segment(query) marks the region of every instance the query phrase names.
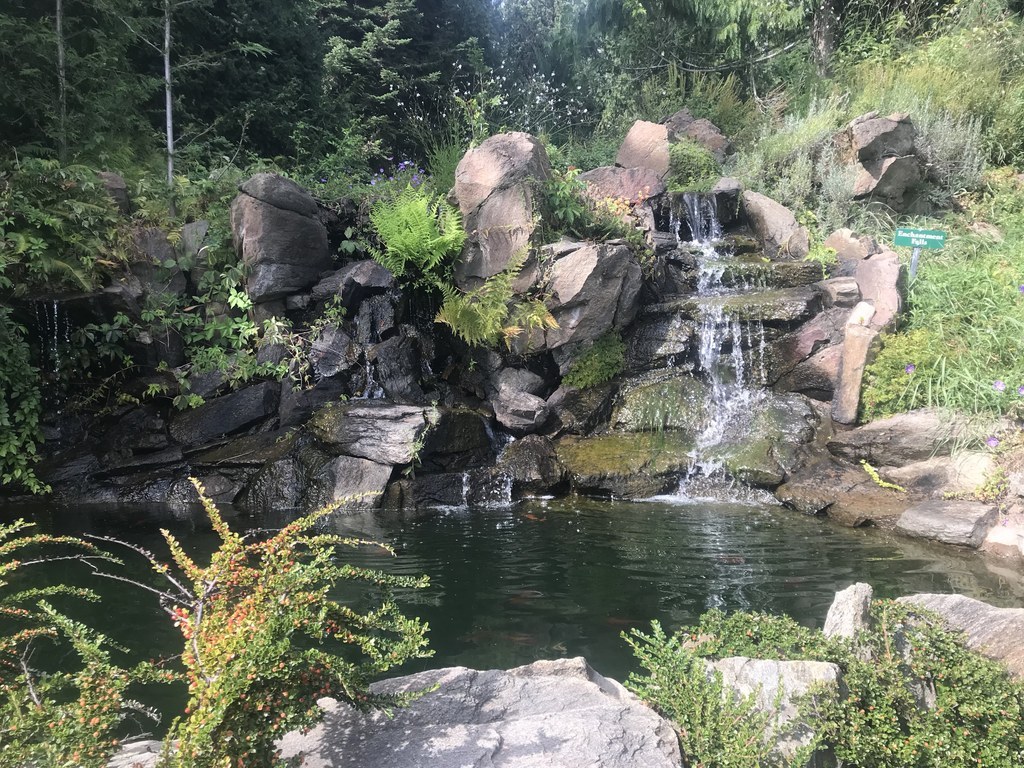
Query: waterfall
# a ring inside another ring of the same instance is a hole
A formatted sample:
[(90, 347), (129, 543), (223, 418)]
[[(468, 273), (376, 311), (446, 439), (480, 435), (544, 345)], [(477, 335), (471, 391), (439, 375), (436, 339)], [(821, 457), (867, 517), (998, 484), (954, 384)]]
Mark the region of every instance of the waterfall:
[(763, 320), (743, 318), (730, 308), (729, 299), (752, 290), (758, 282), (741, 273), (731, 274), (728, 282), (731, 255), (721, 245), (722, 228), (718, 219), (713, 197), (687, 193), (681, 197), (680, 213), (683, 219), (676, 228), (677, 239), (685, 224), (693, 239), (687, 244), (698, 251), (698, 276), (695, 297), (697, 308), (697, 371), (704, 375), (709, 387), (708, 420), (697, 437), (688, 470), (681, 481), (678, 495), (690, 499), (708, 479), (724, 479), (722, 461), (716, 457), (714, 449), (732, 432), (744, 429), (757, 405), (764, 397), (766, 335)]
[(63, 368), (69, 364), (69, 359), (71, 327), (70, 320), (60, 301), (54, 299), (34, 301), (36, 329), (40, 352), (40, 371), (45, 385), (42, 391), (44, 411), (52, 415), (54, 424), (59, 430), (63, 415), (66, 398), (63, 382), (64, 375)]

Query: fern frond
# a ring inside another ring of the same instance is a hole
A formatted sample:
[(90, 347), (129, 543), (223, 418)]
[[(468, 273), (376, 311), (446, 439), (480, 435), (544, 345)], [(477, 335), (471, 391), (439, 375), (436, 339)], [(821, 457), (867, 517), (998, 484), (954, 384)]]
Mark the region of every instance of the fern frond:
[(460, 251), (466, 239), (459, 212), (440, 197), (435, 198), (421, 190), (410, 186), (394, 198), (381, 200), (371, 210), (370, 219), (384, 247), (383, 251), (371, 251), (373, 258), (399, 278), (410, 275), (436, 283), (440, 280), (440, 272), (446, 260)]

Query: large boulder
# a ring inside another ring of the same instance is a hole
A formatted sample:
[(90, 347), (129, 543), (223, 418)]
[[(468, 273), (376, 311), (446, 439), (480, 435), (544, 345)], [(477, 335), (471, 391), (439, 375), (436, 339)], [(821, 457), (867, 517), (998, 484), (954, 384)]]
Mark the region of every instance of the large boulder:
[(854, 194), (856, 198), (878, 201), (896, 210), (902, 210), (905, 193), (923, 181), (924, 172), (921, 162), (914, 153), (917, 132), (908, 115), (899, 113), (884, 118), (873, 112), (855, 118), (836, 138), (841, 154), (855, 171)]
[(673, 143), (685, 139), (692, 141), (702, 146), (714, 155), (719, 163), (723, 162), (726, 156), (732, 149), (731, 143), (721, 130), (710, 121), (704, 118), (695, 118), (689, 110), (684, 108), (663, 121), (666, 128), (668, 141)]
[(499, 391), (493, 396), (491, 401), (497, 421), (512, 434), (519, 436), (538, 431), (548, 419), (549, 409), (546, 401), (542, 398), (527, 392), (517, 391), (506, 388)]
[(903, 304), (903, 294), (905, 290), (905, 271), (900, 262), (898, 255), (891, 251), (883, 251), (855, 264), (854, 274), (862, 299), (871, 305), (875, 311), (869, 325), (876, 330), (890, 330), (895, 324)]
[(318, 206), (311, 196), (295, 183), (276, 174), (260, 173), (241, 185), (239, 194), (231, 204), (231, 222), (235, 249), (247, 268), (247, 291), (254, 302), (266, 302), (304, 291), (318, 282), (322, 273), (331, 267), (331, 258), (326, 227), (318, 218)]
[(866, 460), (874, 466), (890, 466), (899, 467), (936, 456), (950, 454), (955, 446), (969, 437), (972, 431), (969, 420), (937, 409), (920, 409), (871, 422), (852, 430), (837, 433), (828, 441), (828, 449), (832, 454), (854, 462)]
[(306, 735), (288, 734), (281, 743), (283, 759), (302, 757), (305, 768), (327, 768), (344, 762), (364, 768), (446, 768), (505, 765), (520, 768), (677, 768), (681, 763), (677, 738), (670, 724), (617, 683), (594, 672), (582, 658), (540, 662), (506, 671), (479, 671), (460, 667), (428, 671), (374, 683), (370, 689), (379, 695), (429, 691), (407, 707), (396, 709), (391, 717), (381, 711), (364, 711), (332, 701), (325, 702), (325, 721)]
[(1021, 640), (1024, 636), (1024, 609), (1008, 608), (998, 608), (978, 600), (955, 594), (919, 594), (898, 598), (899, 602), (911, 604), (938, 614), (952, 630), (964, 632), (968, 647), (977, 652), (1004, 665), (1012, 677), (1024, 681), (1024, 644)]
[(383, 293), (396, 287), (396, 282), (392, 273), (372, 259), (367, 259), (354, 262), (347, 265), (321, 280), (312, 288), (311, 297), (314, 301), (321, 302), (337, 297), (350, 314), (354, 314), (364, 298), (368, 296)]
[(666, 430), (683, 430), (694, 436), (702, 429), (708, 419), (709, 397), (707, 385), (694, 376), (667, 371), (634, 378), (623, 385), (616, 400), (609, 425), (618, 430), (630, 432), (650, 432)]
[(897, 528), (903, 533), (912, 537), (930, 539), (945, 543), (977, 548), (983, 543), (989, 531), (996, 521), (998, 513), (997, 506), (980, 502), (930, 500), (906, 509), (897, 522)]
[(837, 593), (828, 611), (822, 633), (828, 638), (841, 638), (847, 640), (855, 640), (860, 633), (867, 632), (871, 627), (870, 611), (873, 594), (873, 588), (867, 583), (856, 583)]
[(680, 475), (685, 472), (689, 464), (689, 454), (694, 444), (693, 438), (683, 431), (674, 430), (661, 433), (612, 433), (590, 437), (565, 436), (556, 441), (555, 445), (559, 461), (568, 470), (574, 492), (596, 496), (640, 499), (678, 489)]
[(428, 411), (424, 407), (405, 405), (394, 405), (380, 400), (329, 404), (315, 413), (308, 424), (312, 434), (321, 442), (340, 454), (365, 458), (380, 464), (393, 465), (408, 465), (416, 458), (422, 444), (421, 439), (428, 425)]
[(347, 511), (380, 507), (384, 492), (391, 478), (393, 467), (387, 464), (381, 464), (371, 460), (352, 456), (339, 456), (331, 458), (317, 468), (311, 480), (310, 487), (304, 499), (304, 505), (307, 509), (320, 508), (327, 505), (339, 505), (340, 509)]
[(504, 450), (498, 462), (497, 469), (511, 478), (513, 498), (544, 495), (567, 490), (567, 475), (550, 440), (537, 435), (529, 435), (513, 442)]
[(189, 447), (200, 446), (219, 438), (251, 428), (275, 416), (278, 408), (280, 385), (277, 381), (266, 381), (208, 401), (196, 408), (184, 411), (175, 416), (170, 425), (170, 434), (178, 443)]
[(645, 168), (651, 170), (660, 178), (664, 179), (668, 173), (670, 164), (668, 128), (664, 125), (641, 120), (637, 120), (631, 127), (619, 148), (616, 158), (616, 165), (625, 168)]
[(463, 289), (477, 288), (483, 281), (507, 268), (511, 261), (527, 248), (537, 222), (535, 198), (538, 184), (550, 178), (551, 170), (546, 151), (540, 141), (526, 133), (515, 132), (492, 136), (468, 152), (457, 165), (454, 191), (468, 236), (463, 253), (455, 269), (456, 283)]
[(546, 303), (558, 327), (543, 331), (543, 349), (552, 350), (570, 344), (581, 344), (594, 341), (610, 331), (621, 331), (632, 322), (637, 312), (641, 280), (641, 270), (630, 248), (624, 244), (610, 243), (575, 243), (572, 248), (565, 248), (550, 267), (550, 278), (547, 284), (548, 298)]
[(820, 706), (839, 703), (843, 685), (841, 669), (838, 665), (826, 662), (765, 660), (742, 657), (729, 657), (713, 662), (707, 662), (709, 674), (717, 673), (721, 675), (723, 687), (738, 698), (754, 697), (756, 709), (771, 716), (766, 737), (775, 742), (773, 751), (788, 763), (803, 768), (835, 768), (836, 760), (827, 749), (819, 749), (804, 762), (790, 763), (796, 752), (813, 741), (816, 728), (820, 726), (807, 711), (814, 712), (814, 704), (808, 709), (801, 707), (801, 700), (809, 695), (812, 702)]
[(875, 111), (856, 118), (847, 126), (845, 139), (848, 143), (847, 149), (852, 159), (859, 161), (869, 161), (884, 157), (897, 157), (913, 154), (917, 132), (908, 114), (897, 113), (881, 118)]
[(597, 203), (606, 200), (624, 200), (633, 205), (643, 203), (666, 192), (665, 183), (657, 173), (648, 168), (626, 168), (614, 166), (603, 166), (579, 175), (579, 179), (585, 183), (587, 196)]
[(809, 252), (809, 235), (806, 229), (798, 224), (792, 212), (781, 204), (761, 194), (745, 190), (742, 195), (742, 205), (748, 222), (762, 244), (766, 256), (771, 259), (803, 259)]

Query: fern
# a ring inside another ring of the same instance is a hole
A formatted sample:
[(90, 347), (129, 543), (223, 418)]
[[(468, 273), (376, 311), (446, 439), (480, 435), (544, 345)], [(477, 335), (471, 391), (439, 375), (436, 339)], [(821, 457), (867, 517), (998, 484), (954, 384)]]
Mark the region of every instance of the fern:
[(409, 186), (395, 198), (381, 200), (371, 209), (370, 218), (384, 250), (373, 249), (371, 253), (374, 259), (398, 278), (412, 276), (414, 281), (437, 285), (443, 282), (442, 276), (446, 259), (460, 251), (466, 238), (458, 211), (442, 199), (436, 198), (422, 190)]

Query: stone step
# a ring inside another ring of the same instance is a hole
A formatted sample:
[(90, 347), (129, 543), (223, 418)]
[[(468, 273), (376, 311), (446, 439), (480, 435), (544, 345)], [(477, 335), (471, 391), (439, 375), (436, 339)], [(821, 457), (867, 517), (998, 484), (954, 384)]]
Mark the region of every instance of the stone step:
[(642, 316), (667, 315), (676, 315), (699, 322), (710, 316), (721, 314), (727, 319), (748, 322), (760, 321), (772, 324), (790, 324), (806, 319), (821, 309), (821, 297), (818, 291), (809, 287), (795, 287), (756, 291), (735, 291), (707, 296), (689, 296), (649, 305), (643, 309)]

